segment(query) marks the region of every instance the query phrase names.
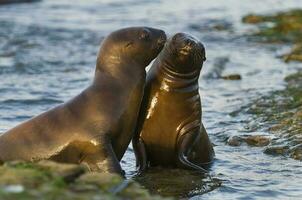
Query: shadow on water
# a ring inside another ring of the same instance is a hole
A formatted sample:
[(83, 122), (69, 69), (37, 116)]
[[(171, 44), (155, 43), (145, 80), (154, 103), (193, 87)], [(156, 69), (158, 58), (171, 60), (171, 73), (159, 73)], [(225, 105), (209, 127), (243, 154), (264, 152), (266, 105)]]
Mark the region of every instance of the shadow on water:
[(132, 178), (148, 189), (151, 193), (155, 194), (159, 194), (163, 196), (171, 196), (175, 197), (180, 198), (190, 197), (203, 194), (209, 192), (213, 190), (221, 185), (221, 180), (204, 175), (195, 171), (186, 170), (178, 169), (167, 169), (156, 167), (157, 168), (152, 168), (142, 175)]

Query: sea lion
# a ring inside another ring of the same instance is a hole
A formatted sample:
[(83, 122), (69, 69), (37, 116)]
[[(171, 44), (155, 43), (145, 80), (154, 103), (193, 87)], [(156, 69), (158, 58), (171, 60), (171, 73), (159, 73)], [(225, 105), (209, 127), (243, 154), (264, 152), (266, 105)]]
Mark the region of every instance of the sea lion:
[(157, 29), (146, 27), (132, 27), (118, 30), (112, 33), (104, 39), (101, 45), (97, 59), (95, 74), (92, 84), (77, 96), (67, 102), (29, 120), (8, 131), (0, 136), (0, 161), (6, 161), (19, 159), (29, 161), (35, 161), (45, 159), (49, 159), (61, 162), (74, 163), (85, 163), (93, 171), (102, 171), (116, 173), (123, 173), (119, 163), (124, 154), (133, 136), (141, 101), (142, 100), (146, 74), (145, 67), (156, 57), (163, 47), (166, 39), (164, 31)]
[(7, 4), (23, 3), (29, 3), (38, 2), (42, 0), (0, 0), (0, 5)]
[(177, 33), (168, 42), (151, 67), (147, 74), (145, 90), (135, 135), (132, 142), (137, 161), (137, 165), (139, 173), (143, 172), (149, 165), (154, 166), (158, 165), (163, 166), (185, 168), (200, 170), (206, 172), (202, 165), (211, 163), (214, 156), (214, 150), (201, 120), (202, 110), (199, 92), (198, 80), (203, 63), (206, 59), (204, 46), (194, 37), (184, 33)]

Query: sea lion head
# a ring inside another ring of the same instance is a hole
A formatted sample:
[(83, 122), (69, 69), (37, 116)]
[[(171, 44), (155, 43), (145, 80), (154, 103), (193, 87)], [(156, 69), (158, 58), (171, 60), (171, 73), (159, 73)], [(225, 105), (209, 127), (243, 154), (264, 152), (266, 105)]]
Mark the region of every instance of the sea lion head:
[(98, 58), (97, 64), (102, 66), (102, 63), (135, 63), (141, 65), (145, 67), (157, 56), (162, 49), (166, 41), (166, 36), (165, 32), (159, 29), (152, 28), (148, 27), (131, 27), (118, 30), (113, 32), (104, 39), (101, 45)]
[(167, 63), (167, 67), (171, 70), (180, 73), (191, 73), (196, 71), (198, 72), (201, 70), (203, 63), (206, 59), (205, 53), (205, 49), (203, 45), (199, 40), (192, 36), (188, 34), (184, 33), (178, 33), (171, 37), (168, 42), (161, 55), (162, 59)]

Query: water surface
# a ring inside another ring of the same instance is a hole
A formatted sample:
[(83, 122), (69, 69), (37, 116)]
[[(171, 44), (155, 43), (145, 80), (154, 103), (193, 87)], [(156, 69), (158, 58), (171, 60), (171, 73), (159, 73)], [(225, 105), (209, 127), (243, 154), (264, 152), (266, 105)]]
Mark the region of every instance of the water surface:
[[(207, 59), (200, 80), (200, 87), (203, 109), (203, 120), (212, 141), (215, 145), (216, 157), (215, 164), (211, 167), (212, 181), (193, 172), (180, 172), (176, 170), (156, 170), (142, 178), (151, 191), (172, 195), (189, 196), (193, 199), (297, 199), (302, 196), (302, 163), (288, 158), (263, 155), (263, 149), (245, 145), (237, 147), (228, 146), (225, 141), (232, 135), (270, 135), (265, 130), (257, 129), (259, 124), (253, 122), (252, 117), (242, 112), (235, 116), (231, 114), (261, 95), (266, 95), (269, 91), (284, 88), (283, 77), (298, 69), (301, 65), (284, 63), (275, 57), (288, 49), (278, 46), (265, 46), (247, 41), (244, 36), (256, 28), (241, 23), (242, 16), (251, 12), (270, 13), (290, 8), (302, 7), (300, 0), (264, 0), (260, 1), (220, 0), (192, 0), (188, 1), (176, 0), (92, 0), (88, 1), (80, 0), (71, 1), (63, 0), (45, 0), (38, 3), (0, 6), (0, 132), (3, 132), (21, 122), (71, 98), (88, 86), (92, 80), (97, 52), (102, 38), (115, 29), (135, 25), (155, 26), (163, 29), (170, 34), (180, 31), (188, 32), (198, 37), (206, 45)], [(134, 157), (130, 147), (121, 163), (129, 178), (134, 175)], [(217, 71), (223, 75), (238, 73), (243, 77), (241, 81), (228, 81), (215, 78)]]

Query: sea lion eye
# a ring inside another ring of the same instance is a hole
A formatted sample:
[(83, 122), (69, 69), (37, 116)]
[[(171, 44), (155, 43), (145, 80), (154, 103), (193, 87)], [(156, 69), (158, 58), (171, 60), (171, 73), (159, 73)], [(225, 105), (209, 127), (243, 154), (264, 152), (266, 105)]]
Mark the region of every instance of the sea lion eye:
[(150, 35), (149, 31), (144, 29), (141, 33), (139, 39), (144, 40), (148, 40), (150, 37)]
[(133, 44), (132, 40), (131, 42), (128, 42), (125, 47), (127, 48), (132, 46)]

